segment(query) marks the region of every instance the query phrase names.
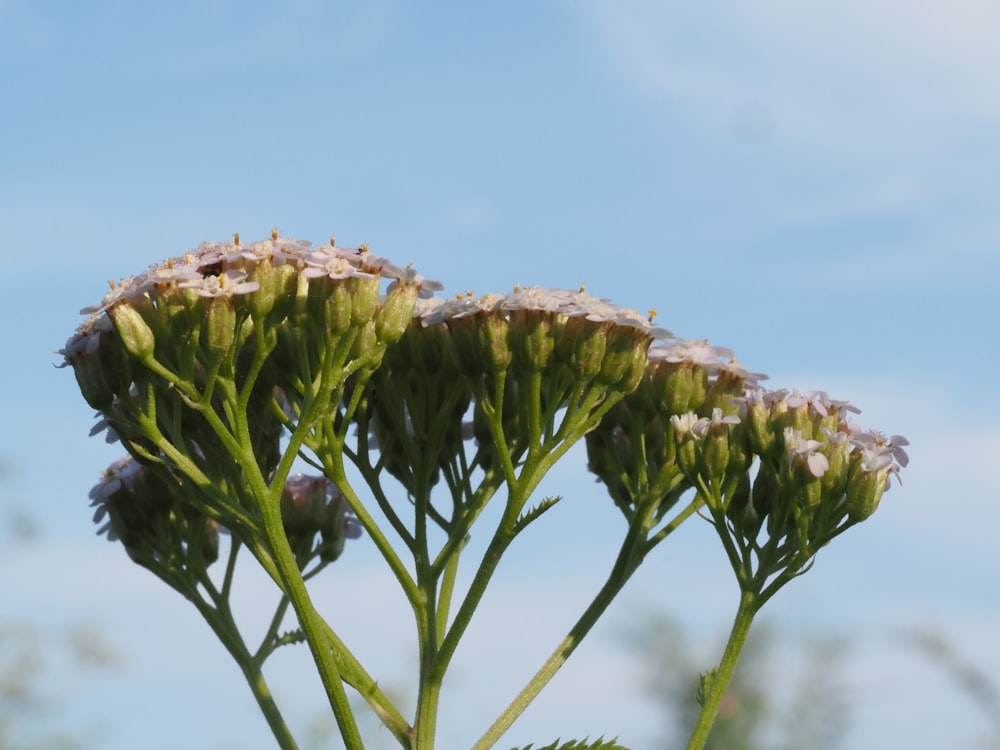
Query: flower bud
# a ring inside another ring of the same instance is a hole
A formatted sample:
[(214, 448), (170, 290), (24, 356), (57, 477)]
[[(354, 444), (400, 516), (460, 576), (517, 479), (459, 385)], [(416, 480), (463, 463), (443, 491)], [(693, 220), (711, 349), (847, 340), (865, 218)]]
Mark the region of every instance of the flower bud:
[(420, 287), (410, 284), (397, 284), (387, 295), (376, 317), (376, 334), (379, 340), (386, 344), (396, 343), (403, 334), (413, 317), (414, 304)]
[(650, 338), (647, 334), (639, 329), (625, 326), (616, 326), (609, 330), (605, 354), (597, 381), (613, 386), (625, 393), (629, 393), (635, 390), (645, 375), (647, 364), (647, 354)]
[(770, 417), (770, 409), (766, 404), (764, 391), (759, 389), (750, 389), (747, 393), (743, 401), (745, 405), (746, 413), (743, 421), (746, 426), (746, 432), (750, 450), (764, 458), (770, 458), (776, 444), (776, 438), (775, 429)]
[(281, 320), (288, 315), (294, 302), (298, 272), (293, 264), (274, 265), (269, 257), (260, 260), (247, 279), (255, 281), (261, 286), (256, 292), (246, 295), (245, 299), (249, 312), (256, 323), (261, 324), (266, 317), (271, 316), (271, 320)]
[(340, 557), (345, 547), (347, 539), (357, 537), (352, 532), (353, 528), (349, 521), (354, 519), (349, 519), (347, 512), (347, 505), (342, 495), (335, 488), (333, 496), (327, 504), (323, 526), (320, 530), (321, 540), (318, 549), (320, 559), (325, 562), (332, 562)]
[(607, 337), (612, 324), (594, 324), (582, 318), (577, 317), (570, 319), (572, 326), (568, 325), (565, 333), (572, 338), (572, 348), (570, 354), (570, 359), (575, 373), (584, 379), (589, 381), (599, 374), (605, 365), (605, 356), (607, 348)]
[(352, 320), (354, 324), (364, 324), (373, 319), (378, 308), (380, 286), (379, 277), (351, 276), (348, 281), (352, 302)]
[(739, 418), (735, 416), (724, 416), (722, 410), (717, 407), (713, 409), (712, 416), (704, 431), (703, 466), (708, 476), (721, 484), (728, 471), (730, 463), (730, 441), (731, 433), (730, 426), (739, 424)]
[(326, 293), (323, 304), (323, 318), (326, 330), (326, 335), (332, 338), (339, 337), (350, 329), (352, 317), (352, 296), (348, 284), (341, 280), (333, 281), (323, 278), (316, 281), (317, 286), (326, 285)]
[(668, 414), (677, 415), (692, 411), (698, 411), (704, 402), (708, 387), (708, 367), (691, 361), (674, 362), (660, 361), (655, 364), (652, 379), (652, 385), (662, 407)]
[(106, 314), (87, 322), (72, 336), (61, 351), (65, 358), (64, 366), (71, 365), (82, 394), (89, 405), (98, 411), (107, 412), (111, 407), (116, 392), (126, 391), (131, 380), (131, 368), (127, 357), (112, 339), (111, 329), (112, 323)]
[(503, 313), (499, 311), (478, 314), (475, 318), (479, 339), (479, 344), (483, 359), (491, 374), (496, 375), (508, 368), (513, 358), (508, 342), (509, 325)]
[(212, 298), (203, 298), (203, 303), (206, 307), (202, 321), (202, 329), (200, 342), (203, 349), (208, 356), (206, 365), (227, 356), (236, 338), (237, 317), (232, 298), (219, 296)]
[(677, 462), (688, 481), (695, 483), (699, 475), (701, 446), (701, 439), (695, 434), (694, 429), (698, 419), (694, 412), (688, 412), (681, 415), (671, 416), (670, 421), (674, 430), (677, 441)]
[(851, 467), (851, 475), (848, 481), (846, 507), (850, 521), (859, 522), (866, 520), (877, 510), (880, 499), (886, 488), (888, 479), (888, 471), (884, 469), (874, 470), (865, 469), (857, 459)]
[(219, 556), (220, 536), (219, 527), (217, 522), (200, 516), (196, 522), (200, 522), (202, 525), (199, 531), (200, 537), (200, 543), (197, 554), (199, 554), (202, 562), (207, 566), (217, 561)]
[(151, 329), (142, 316), (133, 306), (127, 303), (122, 303), (110, 309), (109, 314), (113, 321), (117, 332), (126, 350), (134, 357), (140, 361), (145, 362), (152, 359), (155, 348), (155, 339)]
[(551, 331), (553, 314), (542, 310), (526, 309), (511, 310), (509, 322), (509, 340), (516, 365), (530, 372), (539, 372), (549, 365), (554, 350), (554, 339)]

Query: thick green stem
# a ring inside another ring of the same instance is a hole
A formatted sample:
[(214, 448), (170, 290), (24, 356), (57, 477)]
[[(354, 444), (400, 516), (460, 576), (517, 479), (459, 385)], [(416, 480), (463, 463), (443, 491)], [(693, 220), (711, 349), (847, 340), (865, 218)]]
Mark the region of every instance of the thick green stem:
[(344, 686), (325, 632), (325, 623), (314, 607), (290, 546), (281, 521), (279, 498), (269, 496), (266, 486), (258, 486), (256, 494), (259, 499), (262, 524), (284, 591), (291, 601), (310, 648), (347, 750), (363, 750), (363, 745)]
[(398, 710), (380, 688), (377, 683), (365, 670), (328, 624), (324, 623), (327, 639), (338, 661), (338, 667), (345, 682), (357, 691), (366, 701), (378, 717), (400, 743), (403, 747), (410, 748), (413, 730)]
[(734, 673), (738, 659), (744, 645), (754, 617), (759, 608), (758, 596), (750, 591), (744, 591), (741, 595), (740, 603), (722, 659), (717, 669), (707, 682), (707, 689), (703, 697), (702, 709), (687, 746), (687, 750), (702, 750), (707, 741), (729, 683)]

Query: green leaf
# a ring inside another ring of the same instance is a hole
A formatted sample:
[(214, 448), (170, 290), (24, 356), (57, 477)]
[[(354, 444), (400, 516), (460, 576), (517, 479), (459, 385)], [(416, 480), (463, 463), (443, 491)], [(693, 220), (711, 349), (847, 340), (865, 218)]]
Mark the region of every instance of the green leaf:
[(696, 699), (699, 706), (704, 706), (705, 699), (708, 694), (717, 675), (718, 669), (713, 668), (699, 675), (699, 683), (696, 695)]
[[(615, 739), (606, 742), (602, 737), (590, 744), (586, 738), (582, 741), (572, 740), (562, 744), (558, 739), (551, 744), (544, 747), (537, 748), (537, 750), (629, 750), (618, 744)], [(533, 750), (534, 745), (532, 744), (520, 749), (521, 750)], [(518, 750), (516, 747), (511, 750)]]
[(274, 643), (275, 648), (285, 645), (294, 644), (305, 642), (306, 638), (304, 631), (301, 629), (296, 629), (294, 630), (288, 631), (275, 638)]
[[(517, 520), (513, 532), (514, 537), (518, 534), (532, 522), (542, 515), (546, 511), (559, 502), (563, 498), (560, 496), (555, 496), (544, 498), (538, 505), (522, 513)], [(538, 750), (548, 750), (548, 748), (541, 748)]]

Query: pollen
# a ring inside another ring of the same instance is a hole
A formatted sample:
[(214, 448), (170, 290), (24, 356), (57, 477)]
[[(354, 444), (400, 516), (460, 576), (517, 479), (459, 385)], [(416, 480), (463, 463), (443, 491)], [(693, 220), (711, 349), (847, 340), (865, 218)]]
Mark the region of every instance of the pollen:
[(276, 227), (271, 229), (271, 237), (273, 241), (277, 241), (279, 234), (278, 230)]
[(237, 246), (241, 245), (240, 244), (240, 240), (239, 233), (234, 233), (233, 238), (234, 244)]

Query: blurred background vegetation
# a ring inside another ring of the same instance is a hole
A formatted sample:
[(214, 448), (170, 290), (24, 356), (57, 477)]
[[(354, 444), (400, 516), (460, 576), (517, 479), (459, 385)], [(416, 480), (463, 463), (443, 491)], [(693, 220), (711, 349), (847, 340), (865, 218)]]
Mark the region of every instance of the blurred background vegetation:
[[(849, 750), (846, 744), (851, 723), (851, 694), (843, 669), (851, 656), (849, 639), (836, 634), (795, 635), (766, 620), (754, 626), (707, 746), (709, 750)], [(92, 750), (106, 744), (113, 731), (113, 706), (104, 717), (85, 717), (72, 712), (74, 691), (99, 689), (99, 682), (121, 664), (120, 658), (95, 630), (77, 622), (58, 629), (41, 628), (30, 612), (0, 613), (0, 750)], [(642, 749), (684, 747), (700, 709), (696, 699), (699, 675), (715, 663), (724, 646), (725, 633), (707, 645), (704, 636), (686, 631), (665, 612), (640, 612), (631, 627), (622, 632), (626, 653), (643, 665), (645, 694), (662, 718), (661, 732)], [(942, 634), (916, 628), (899, 634), (899, 642), (911, 648), (915, 658), (927, 659), (971, 703), (983, 711), (989, 729), (975, 747), (984, 750), (1000, 750), (1000, 680), (982, 670)], [(13, 490), (12, 468), (0, 461), (0, 579), (29, 573), (18, 568), (18, 550), (39, 540), (44, 531)], [(303, 730), (302, 749), (318, 750), (339, 745), (333, 720), (324, 711)], [(368, 725), (366, 736), (377, 738), (373, 748), (396, 747), (391, 735)], [(358, 701), (358, 717), (370, 717), (370, 712)]]
[[(852, 708), (850, 688), (843, 671), (851, 656), (849, 639), (833, 633), (796, 636), (766, 621), (754, 624), (706, 748), (710, 750), (858, 750), (848, 745)], [(638, 618), (635, 625), (624, 633), (628, 649), (644, 668), (646, 695), (657, 704), (663, 723), (660, 735), (650, 741), (649, 748), (684, 748), (698, 715), (697, 689), (700, 674), (714, 665), (725, 647), (725, 634), (721, 634), (707, 650), (703, 638), (694, 638), (665, 613), (654, 611)], [(912, 649), (914, 658), (928, 659), (964, 698), (983, 710), (989, 730), (974, 747), (984, 750), (1000, 750), (1000, 682), (960, 654), (946, 637), (929, 630), (913, 629), (899, 634), (899, 643)], [(956, 736), (961, 736), (961, 727), (955, 727)]]
[[(82, 624), (76, 624), (57, 630), (42, 627), (32, 619), (31, 611), (0, 614), (0, 750), (78, 750), (99, 748), (110, 729), (99, 720), (72, 716), (72, 698), (74, 691), (93, 689), (96, 673), (114, 668), (119, 662), (118, 657), (97, 631)], [(40, 526), (12, 490), (12, 468), (0, 460), (0, 580), (19, 575), (31, 575), (18, 566), (18, 550), (37, 541), (43, 532)]]

